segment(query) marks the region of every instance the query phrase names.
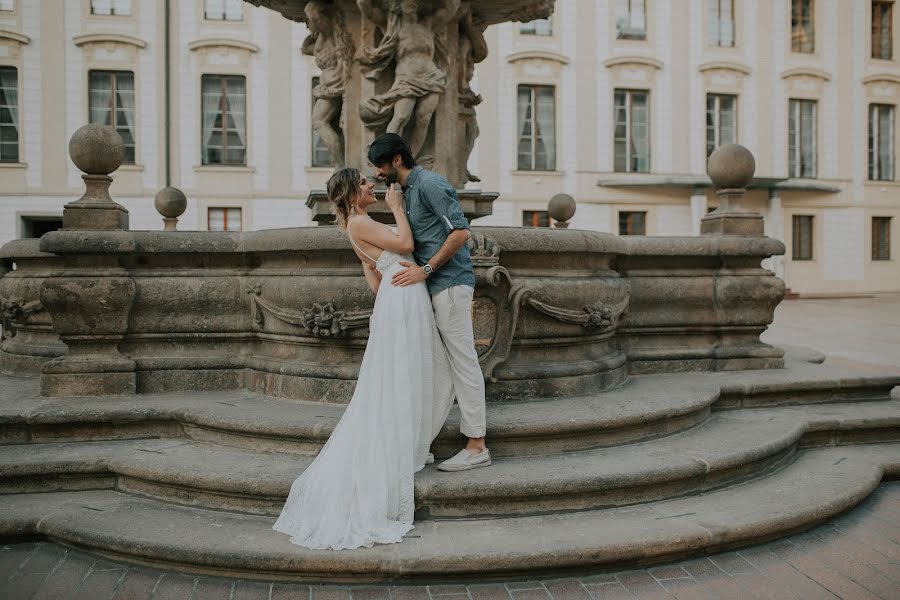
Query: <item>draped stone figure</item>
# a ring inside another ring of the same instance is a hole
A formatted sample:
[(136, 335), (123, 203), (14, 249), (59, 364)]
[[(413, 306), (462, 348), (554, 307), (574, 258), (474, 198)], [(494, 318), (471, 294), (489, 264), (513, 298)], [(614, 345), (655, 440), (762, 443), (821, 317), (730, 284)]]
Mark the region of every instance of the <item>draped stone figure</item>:
[(483, 101), (481, 95), (474, 92), (471, 87), (471, 81), (474, 75), (475, 64), (484, 60), (488, 54), (488, 48), (483, 34), (487, 26), (473, 16), (471, 0), (465, 0), (460, 7), (458, 45), (458, 96), (461, 139), (459, 164), (466, 168), (466, 180), (477, 183), (481, 179), (470, 172), (467, 166), (469, 158), (479, 133), (475, 107)]
[(322, 0), (310, 0), (304, 8), (309, 35), (304, 41), (302, 49), (303, 53), (314, 57), (317, 65), (321, 71), (320, 82), (311, 92), (315, 100), (312, 112), (312, 127), (319, 135), (329, 150), (333, 166), (337, 168), (342, 167), (345, 161), (344, 138), (338, 125), (346, 86), (353, 58), (354, 48), (352, 39), (346, 28), (342, 12), (336, 4)]
[(418, 157), (422, 149), (430, 123), (440, 98), (447, 86), (447, 75), (435, 62), (435, 34), (456, 17), (460, 6), (460, 0), (444, 0), (432, 8), (432, 3), (425, 0), (358, 0), (358, 7), (363, 15), (383, 31), (381, 42), (375, 47), (362, 46), (357, 58), (364, 67), (363, 73), (367, 79), (377, 80), (390, 65), (394, 63), (394, 80), (389, 91), (363, 100), (360, 105), (360, 117), (368, 128), (375, 129), (387, 123), (387, 132), (403, 135), (408, 124), (412, 123), (412, 130), (407, 137), (413, 155)]

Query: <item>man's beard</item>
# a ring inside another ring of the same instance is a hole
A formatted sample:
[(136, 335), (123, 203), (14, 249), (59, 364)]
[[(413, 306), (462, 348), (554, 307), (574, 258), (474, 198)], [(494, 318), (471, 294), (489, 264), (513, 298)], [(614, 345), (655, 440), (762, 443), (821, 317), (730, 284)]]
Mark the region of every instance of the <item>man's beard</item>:
[(388, 187), (394, 183), (399, 183), (399, 175), (398, 171), (395, 167), (391, 167), (391, 170), (387, 171), (384, 176), (384, 183)]

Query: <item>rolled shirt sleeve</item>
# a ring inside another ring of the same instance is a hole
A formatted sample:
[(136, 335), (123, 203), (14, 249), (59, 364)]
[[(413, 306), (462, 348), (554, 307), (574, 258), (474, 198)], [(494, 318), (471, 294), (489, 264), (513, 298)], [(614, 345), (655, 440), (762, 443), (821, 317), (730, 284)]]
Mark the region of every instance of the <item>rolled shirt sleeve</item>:
[(425, 185), (421, 196), (445, 228), (448, 234), (454, 230), (469, 229), (469, 223), (462, 211), (456, 192), (452, 187), (441, 182), (431, 180)]

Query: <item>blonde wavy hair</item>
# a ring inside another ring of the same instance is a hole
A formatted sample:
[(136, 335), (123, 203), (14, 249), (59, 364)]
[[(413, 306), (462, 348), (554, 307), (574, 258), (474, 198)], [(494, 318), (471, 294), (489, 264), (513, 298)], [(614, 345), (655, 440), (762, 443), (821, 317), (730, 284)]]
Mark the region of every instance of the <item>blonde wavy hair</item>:
[(356, 168), (345, 167), (337, 171), (329, 178), (326, 188), (327, 196), (333, 207), (338, 224), (342, 229), (346, 229), (349, 217), (353, 210), (355, 202), (360, 194), (359, 188), (360, 173)]

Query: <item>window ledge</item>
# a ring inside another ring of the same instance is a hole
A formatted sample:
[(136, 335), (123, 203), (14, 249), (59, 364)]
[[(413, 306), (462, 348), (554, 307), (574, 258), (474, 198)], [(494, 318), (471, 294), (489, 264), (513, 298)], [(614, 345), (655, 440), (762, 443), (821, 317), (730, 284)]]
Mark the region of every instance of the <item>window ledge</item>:
[(194, 172), (203, 173), (255, 173), (255, 167), (242, 165), (195, 165), (193, 168)]
[(306, 169), (307, 172), (316, 173), (330, 173), (334, 171), (334, 168), (329, 166), (307, 166)]
[(27, 163), (17, 162), (0, 162), (0, 169), (25, 169), (29, 166)]
[(145, 167), (140, 164), (122, 164), (116, 171), (135, 172), (143, 172)]
[(562, 177), (566, 175), (563, 171), (555, 170), (551, 171), (533, 170), (516, 170), (512, 171), (512, 176), (525, 177), (541, 177), (545, 176), (556, 177)]

